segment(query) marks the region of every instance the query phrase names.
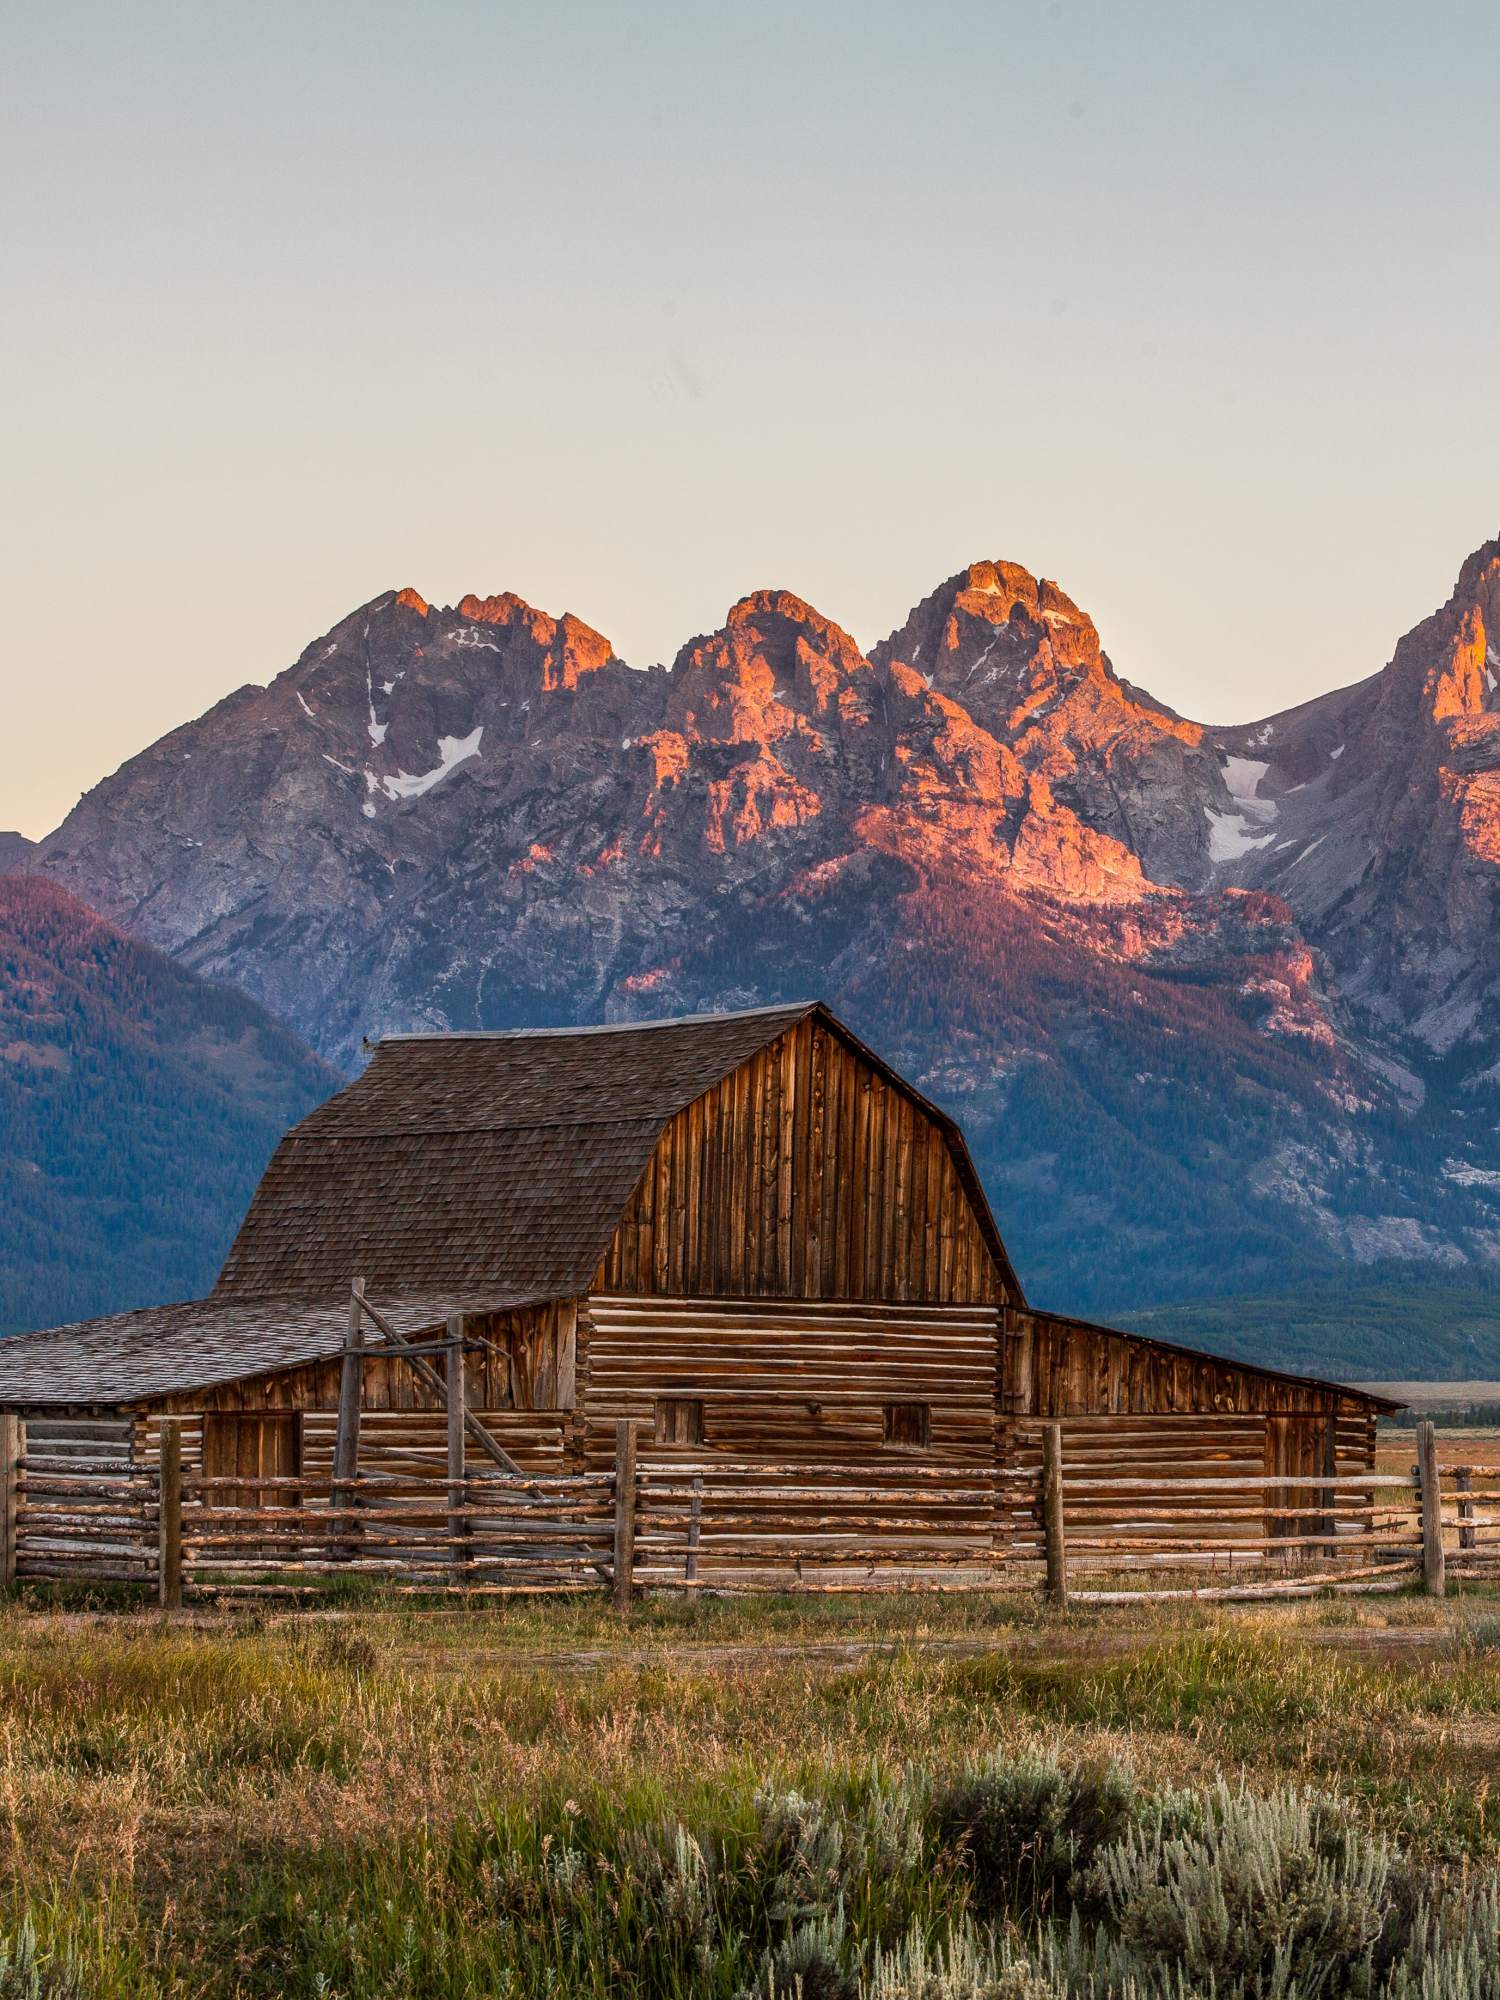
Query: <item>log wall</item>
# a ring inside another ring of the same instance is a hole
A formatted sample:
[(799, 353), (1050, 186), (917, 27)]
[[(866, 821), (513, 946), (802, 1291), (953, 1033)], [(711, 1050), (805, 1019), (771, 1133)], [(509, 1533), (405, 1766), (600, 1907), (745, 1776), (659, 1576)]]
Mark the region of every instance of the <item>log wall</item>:
[(129, 1415), (31, 1417), (25, 1428), (25, 1450), (17, 1484), (17, 1578), (23, 1582), (67, 1578), (83, 1581), (150, 1581), (156, 1573), (157, 1531), (153, 1488), (134, 1450), (136, 1425)]
[[(1076, 1417), (1062, 1421), (1064, 1516), (1070, 1568), (1078, 1573), (1111, 1568), (1232, 1567), (1283, 1559), (1298, 1561), (1367, 1543), (1389, 1511), (1364, 1481), (1374, 1468), (1373, 1420), (1360, 1415), (1269, 1417), (1260, 1413)], [(1026, 1477), (1011, 1514), (1013, 1553), (1019, 1558), (1041, 1559), (1041, 1526), (1029, 1495), (1041, 1469), (1041, 1427), (1021, 1419), (1004, 1425), (1003, 1461)], [(1337, 1489), (1281, 1483), (1302, 1476), (1339, 1481)]]
[[(365, 1410), (361, 1421), (359, 1467), (361, 1476), (381, 1480), (393, 1488), (418, 1490), (447, 1476), (447, 1414), (438, 1408), (408, 1411)], [(528, 1472), (557, 1473), (567, 1469), (568, 1415), (557, 1411), (521, 1411), (478, 1407), (474, 1413), (509, 1454)], [(305, 1408), (301, 1411), (303, 1475), (310, 1481), (331, 1481), (337, 1408)], [(203, 1411), (181, 1415), (183, 1472), (194, 1477), (206, 1471), (202, 1447)], [(157, 1464), (160, 1418), (155, 1413), (140, 1419), (137, 1459), (146, 1469)], [(477, 1479), (486, 1475), (492, 1463), (470, 1437), (465, 1440), (466, 1472)]]
[[(479, 1412), (565, 1411), (575, 1406), (577, 1378), (577, 1301), (561, 1300), (511, 1313), (467, 1316), (466, 1335), (490, 1343), (465, 1353), (465, 1383), (468, 1406)], [(162, 1399), (160, 1408), (169, 1413), (272, 1410), (337, 1411), (341, 1362), (335, 1357), (319, 1363), (254, 1376)], [(393, 1355), (371, 1355), (362, 1364), (362, 1408), (367, 1412), (441, 1411), (443, 1405), (407, 1362)], [(439, 1325), (411, 1338), (420, 1343), (442, 1338), (443, 1327)], [(373, 1347), (381, 1338), (367, 1326), (366, 1339)], [(443, 1358), (429, 1353), (424, 1357), (441, 1369)]]
[(1051, 1418), (1091, 1415), (1339, 1414), (1374, 1424), (1369, 1402), (1334, 1385), (1277, 1374), (1136, 1335), (1030, 1309), (1007, 1307), (1003, 1316), (1006, 1335), (1002, 1406), (1006, 1415)]
[(1006, 1296), (1006, 1276), (955, 1150), (942, 1126), (822, 1022), (809, 1019), (756, 1055), (670, 1121), (611, 1241), (595, 1283), (599, 1292), (701, 1297), (750, 1297), (984, 1303)]

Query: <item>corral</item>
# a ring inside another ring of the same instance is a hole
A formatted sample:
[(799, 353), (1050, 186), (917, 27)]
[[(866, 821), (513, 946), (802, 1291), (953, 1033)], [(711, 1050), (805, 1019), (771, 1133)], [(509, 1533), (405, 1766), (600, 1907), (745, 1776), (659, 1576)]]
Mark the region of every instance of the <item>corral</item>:
[(1041, 1433), (1054, 1424), (1077, 1489), (1077, 1545), (1116, 1560), (1293, 1558), (1372, 1528), (1375, 1396), (1044, 1313), (1026, 1302), (958, 1127), (818, 1003), (609, 1028), (385, 1037), (363, 1076), (288, 1133), (272, 1160), (211, 1296), (12, 1339), (0, 1347), (0, 1406), (28, 1431), (9, 1519), (19, 1575), (142, 1574), (162, 1567), (163, 1497), (180, 1508), (190, 1575), (371, 1569), (471, 1588), (583, 1584), (621, 1571), (658, 1583), (991, 1583), (1009, 1561), (1036, 1553)]

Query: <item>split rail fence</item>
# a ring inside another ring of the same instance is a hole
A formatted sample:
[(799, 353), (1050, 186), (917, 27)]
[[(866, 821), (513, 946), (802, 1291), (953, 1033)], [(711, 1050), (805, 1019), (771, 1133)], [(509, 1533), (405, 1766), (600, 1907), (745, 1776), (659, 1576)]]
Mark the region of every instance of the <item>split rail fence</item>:
[(206, 1477), (183, 1467), (180, 1423), (163, 1419), (155, 1459), (139, 1462), (125, 1421), (29, 1422), (0, 1417), (0, 1574), (5, 1582), (136, 1582), (173, 1607), (187, 1594), (287, 1592), (363, 1576), (397, 1591), (490, 1594), (607, 1590), (624, 1606), (635, 1589), (840, 1591), (1038, 1587), (1056, 1601), (1165, 1596), (1241, 1597), (1403, 1587), (1419, 1577), (1440, 1593), (1446, 1573), (1500, 1576), (1500, 1467), (1438, 1467), (1433, 1427), (1419, 1426), (1419, 1463), (1407, 1474), (1355, 1470), (1324, 1478), (1259, 1474), (1206, 1459), (1153, 1474), (1133, 1461), (1123, 1474), (1096, 1451), (1065, 1463), (1061, 1427), (1038, 1424), (1017, 1438), (1013, 1466), (926, 1467), (903, 1459), (858, 1467), (721, 1458), (641, 1463), (635, 1422), (618, 1424), (613, 1469), (513, 1477), (462, 1462), (345, 1477)]

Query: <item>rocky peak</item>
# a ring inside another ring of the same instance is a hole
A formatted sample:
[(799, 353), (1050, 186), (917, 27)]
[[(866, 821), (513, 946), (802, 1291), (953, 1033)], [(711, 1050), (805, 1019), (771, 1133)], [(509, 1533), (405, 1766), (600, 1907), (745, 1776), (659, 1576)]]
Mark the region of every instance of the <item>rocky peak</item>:
[(1033, 576), (1021, 566), (1002, 561), (971, 564), (922, 600), (903, 626), (871, 650), (875, 661), (901, 660), (925, 676), (930, 685), (958, 698), (982, 704), (986, 716), (1009, 720), (1018, 703), (1044, 684), (1053, 691), (1059, 670), (1112, 676), (1092, 621), (1053, 583)]
[(1148, 876), (1186, 888), (1205, 886), (1215, 873), (1209, 812), (1229, 806), (1218, 754), (1204, 742), (1204, 732), (1120, 680), (1104, 652), (1093, 620), (1058, 586), (1011, 562), (973, 563), (922, 600), (902, 627), (871, 651), (877, 664), (902, 664), (921, 675), (928, 686), (958, 702), (1089, 828), (1140, 857)]
[[(596, 673), (617, 660), (607, 638), (568, 612), (558, 619), (536, 609), (511, 591), (483, 598), (470, 594), (461, 599), (452, 615), (472, 626), (483, 626), (529, 645), (535, 658), (538, 682), (543, 689), (574, 688), (585, 674)], [(476, 637), (465, 640), (461, 632), (449, 635), (450, 643), (484, 646), (484, 641)]]

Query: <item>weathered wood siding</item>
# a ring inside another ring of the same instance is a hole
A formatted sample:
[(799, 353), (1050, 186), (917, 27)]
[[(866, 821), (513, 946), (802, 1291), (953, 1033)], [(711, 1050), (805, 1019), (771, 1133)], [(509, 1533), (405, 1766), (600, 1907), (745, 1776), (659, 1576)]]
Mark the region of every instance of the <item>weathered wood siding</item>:
[[(577, 1301), (561, 1300), (507, 1314), (469, 1315), (465, 1333), (490, 1344), (465, 1353), (465, 1381), (468, 1406), (477, 1411), (571, 1410), (577, 1393)], [(263, 1374), (162, 1399), (158, 1407), (167, 1412), (337, 1409), (341, 1363), (336, 1356), (320, 1363)], [(366, 1412), (439, 1411), (444, 1406), (407, 1363), (393, 1355), (370, 1354), (362, 1363), (362, 1407)], [(442, 1337), (441, 1325), (413, 1337), (420, 1344)], [(423, 1357), (441, 1367), (443, 1358), (429, 1352)], [(373, 1346), (380, 1337), (367, 1330)]]
[[(593, 1296), (585, 1311), (589, 1365), (581, 1406), (588, 1462), (601, 1468), (613, 1460), (615, 1419), (628, 1416), (643, 1421), (639, 1453), (643, 1463), (730, 1456), (773, 1463), (792, 1459), (857, 1467), (871, 1462), (992, 1465), (996, 1446), (995, 1394), (998, 1316), (994, 1307), (864, 1305), (803, 1301), (641, 1298)], [(702, 1444), (657, 1443), (655, 1409), (660, 1398), (691, 1398), (703, 1405)], [(885, 1406), (916, 1403), (930, 1410), (929, 1442), (922, 1448), (885, 1442)]]
[[(466, 1403), (516, 1461), (530, 1471), (563, 1471), (576, 1460), (579, 1428), (572, 1415), (577, 1397), (577, 1301), (564, 1300), (508, 1314), (469, 1316), (466, 1333), (488, 1343), (465, 1354)], [(153, 1463), (161, 1413), (183, 1418), (183, 1462), (187, 1473), (220, 1469), (204, 1465), (202, 1439), (204, 1415), (302, 1413), (302, 1469), (310, 1480), (331, 1475), (341, 1364), (337, 1358), (173, 1396), (154, 1406), (139, 1436), (138, 1453)], [(361, 1472), (440, 1478), (446, 1474), (446, 1407), (407, 1363), (394, 1356), (371, 1354), (362, 1362)], [(482, 1471), (490, 1462), (470, 1438), (465, 1449), (470, 1471)], [(441, 1327), (414, 1337), (419, 1344), (441, 1336)]]
[(157, 1534), (150, 1489), (135, 1452), (136, 1425), (130, 1415), (73, 1415), (35, 1416), (26, 1423), (24, 1461), (20, 1480), (17, 1531), (17, 1577), (25, 1582), (65, 1577), (146, 1581), (155, 1573)]
[(1005, 1328), (1002, 1408), (1006, 1414), (1054, 1418), (1089, 1415), (1320, 1414), (1335, 1411), (1373, 1422), (1367, 1401), (1334, 1385), (1278, 1376), (1230, 1361), (1034, 1310), (1007, 1307), (1003, 1315)]
[(696, 1297), (755, 1297), (984, 1303), (1004, 1296), (1002, 1273), (946, 1135), (938, 1124), (821, 1021), (811, 1018), (782, 1036), (669, 1121), (606, 1253), (595, 1286), (600, 1292)]
[[(1193, 1565), (1261, 1563), (1283, 1554), (1297, 1561), (1317, 1560), (1326, 1549), (1370, 1536), (1369, 1492), (1358, 1481), (1374, 1467), (1374, 1420), (1363, 1413), (1283, 1416), (1246, 1413), (1189, 1412), (1176, 1415), (1078, 1416), (1062, 1420), (1064, 1510), (1070, 1562), (1078, 1573), (1096, 1569), (1161, 1566), (1167, 1560)], [(1032, 1421), (1007, 1422), (1002, 1448), (1007, 1462), (1035, 1477), (1041, 1466), (1041, 1429)], [(1014, 1554), (1040, 1556), (1040, 1529), (1030, 1502), (1022, 1499), (1014, 1510)], [(1265, 1486), (1269, 1475), (1338, 1479), (1338, 1490)]]
[[(442, 1410), (366, 1410), (361, 1423), (359, 1474), (384, 1475), (404, 1485), (446, 1480), (447, 1463), (446, 1416)], [(569, 1469), (570, 1417), (562, 1412), (479, 1409), (474, 1413), (525, 1471), (560, 1472)], [(305, 1406), (300, 1412), (303, 1475), (310, 1481), (331, 1480), (337, 1410)], [(203, 1449), (204, 1411), (181, 1415), (183, 1467), (186, 1474), (212, 1473), (216, 1468), (205, 1462)], [(141, 1420), (138, 1453), (143, 1467), (156, 1463), (160, 1419), (154, 1412)], [(485, 1476), (492, 1463), (471, 1438), (466, 1441), (466, 1472)]]

